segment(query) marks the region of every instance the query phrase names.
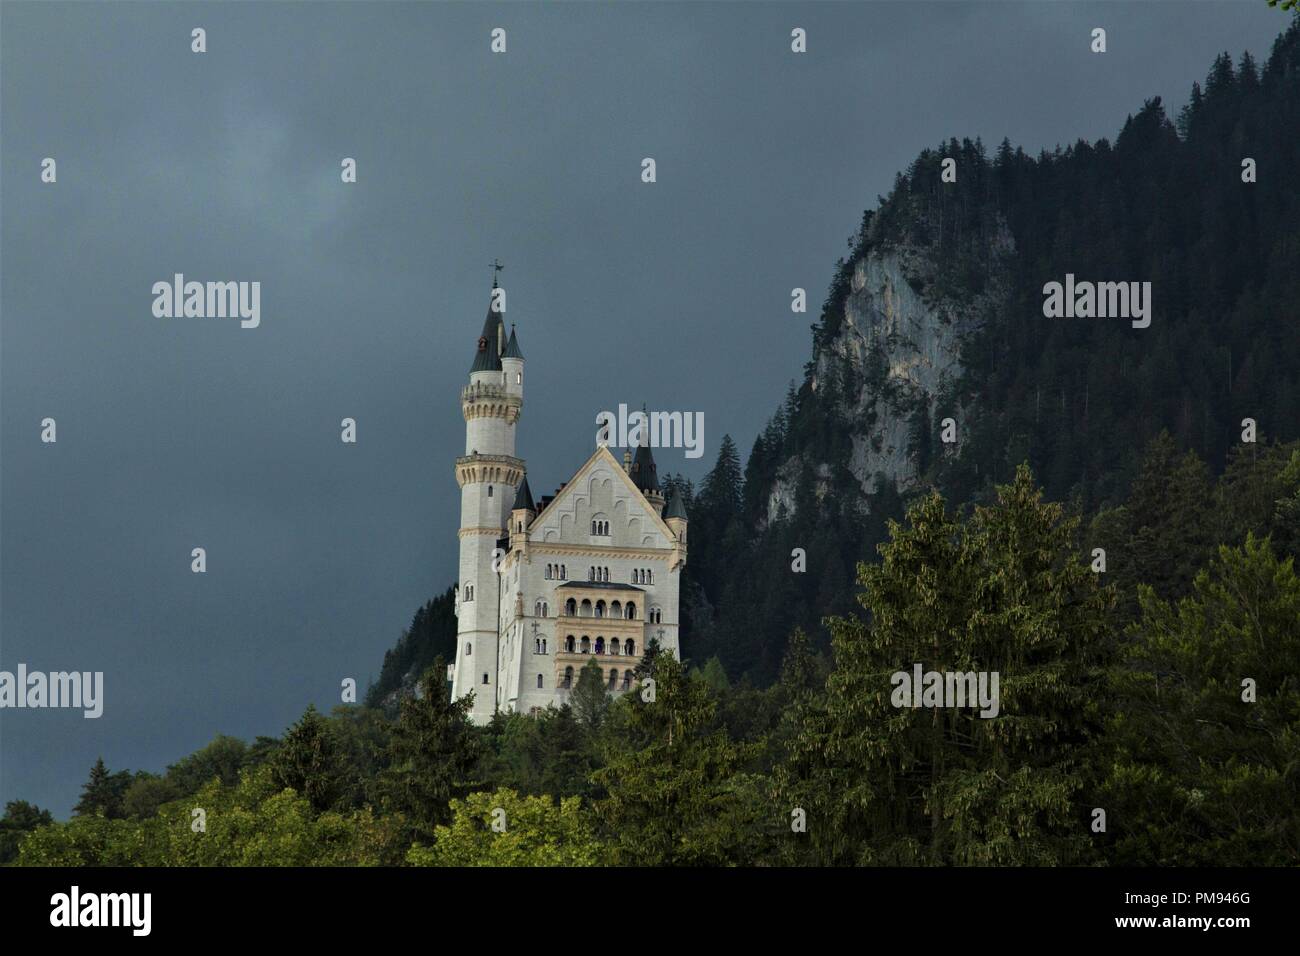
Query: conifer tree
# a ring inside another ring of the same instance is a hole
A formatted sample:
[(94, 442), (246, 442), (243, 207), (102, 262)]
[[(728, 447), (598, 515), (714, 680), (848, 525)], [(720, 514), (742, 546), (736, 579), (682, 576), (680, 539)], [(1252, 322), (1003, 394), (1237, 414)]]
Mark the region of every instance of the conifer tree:
[[(1059, 505), (1046, 504), (1024, 465), (1011, 484), (997, 489), (997, 502), (962, 523), (934, 492), (910, 508), (905, 526), (893, 522), (878, 565), (859, 565), (860, 600), (871, 620), (839, 619), (832, 623), (835, 666), (824, 695), (799, 705), (791, 754), (776, 776), (779, 799), (806, 808), (812, 858), (827, 864), (1054, 864), (1078, 862), (1089, 856), (1084, 794), (1094, 771), (1087, 762), (1102, 719), (1100, 707), (1108, 596), (1076, 554), (1076, 520), (1066, 519)], [(900, 708), (893, 703), (892, 675), (919, 663), (925, 671), (999, 673), (999, 714), (983, 719), (976, 708)]]

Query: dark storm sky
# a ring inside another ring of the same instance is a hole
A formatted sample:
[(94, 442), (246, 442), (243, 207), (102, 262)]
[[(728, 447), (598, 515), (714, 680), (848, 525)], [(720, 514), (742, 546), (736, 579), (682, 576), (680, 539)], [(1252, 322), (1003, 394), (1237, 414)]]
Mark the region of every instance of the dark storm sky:
[[(529, 374), (519, 445), (537, 495), (550, 492), (591, 453), (597, 411), (628, 405), (704, 412), (706, 451), (698, 462), (661, 450), (659, 468), (701, 477), (728, 431), (744, 453), (809, 355), (809, 330), (848, 234), (918, 150), (955, 134), (1039, 148), (1109, 135), (1153, 94), (1175, 111), (1221, 49), (1265, 56), (1286, 16), (1252, 3), (687, 5), (181, 4), (3, 4), (0, 270), (0, 669), (104, 671), (105, 715), (88, 721), (77, 711), (3, 711), (0, 717), (0, 801), (27, 798), (66, 816), (96, 756), (115, 768), (159, 770), (218, 734), (278, 734), (310, 703), (329, 710), (349, 675), (364, 688), (417, 606), (455, 577), (458, 496), (451, 463), (465, 440), (458, 402), (487, 305), (488, 263), (498, 256)], [(261, 328), (244, 330), (234, 320), (153, 318), (151, 285), (178, 272), (197, 280), (261, 280)], [(791, 287), (809, 289), (809, 315), (790, 314)], [(1108, 28), (1109, 53), (1088, 52), (1092, 27)], [(493, 26), (508, 29), (508, 54), (488, 52)], [(358, 419), (358, 445), (339, 442), (342, 417)], [(809, 53), (789, 53), (792, 27), (808, 30)], [(359, 183), (340, 183), (341, 158), (358, 159)], [(190, 573), (190, 549), (207, 548), (208, 573)], [(58, 160), (57, 185), (39, 183), (43, 157)], [(192, 27), (207, 28), (208, 53), (189, 52)], [(57, 418), (58, 444), (40, 443), (39, 422)], [(658, 183), (640, 183), (640, 160), (657, 160)]]

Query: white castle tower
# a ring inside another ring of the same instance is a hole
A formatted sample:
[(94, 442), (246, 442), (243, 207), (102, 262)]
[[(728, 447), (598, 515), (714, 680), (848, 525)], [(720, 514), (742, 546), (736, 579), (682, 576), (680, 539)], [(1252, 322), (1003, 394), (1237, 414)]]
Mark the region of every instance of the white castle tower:
[(461, 390), (461, 406), (466, 425), (465, 454), (456, 460), (456, 476), (461, 492), (461, 513), (459, 533), (458, 642), (453, 674), (453, 698), (475, 693), (473, 717), (476, 722), (487, 721), (497, 708), (500, 650), (498, 646), (500, 602), (497, 570), (505, 550), (497, 551), (516, 490), (524, 477), (525, 463), (515, 456), (515, 428), (523, 406), (523, 359), (513, 332), (507, 342), (502, 315), (505, 294), (494, 281), (489, 309), (470, 372), (470, 383)]
[(679, 577), (687, 557), (687, 516), (680, 494), (663, 497), (650, 447), (624, 452), (622, 463), (602, 444), (555, 494), (534, 502), (523, 460), (515, 455), (515, 427), (523, 409), (523, 357), (513, 327), (507, 338), (502, 315), (505, 295), (493, 282), (492, 300), (460, 404), (466, 423), (465, 454), (456, 460), (456, 476), (461, 492), (456, 656), (449, 669), (454, 700), (473, 693), (472, 721), (483, 725), (498, 711), (531, 713), (566, 702), (583, 668), (595, 659), (604, 685), (616, 695), (635, 686), (634, 671), (651, 641), (680, 659), (678, 632)]

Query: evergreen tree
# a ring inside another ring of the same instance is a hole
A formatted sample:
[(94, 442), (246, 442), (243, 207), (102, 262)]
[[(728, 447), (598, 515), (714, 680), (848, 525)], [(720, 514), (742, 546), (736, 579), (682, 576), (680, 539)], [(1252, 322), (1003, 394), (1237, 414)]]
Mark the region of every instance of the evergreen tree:
[(82, 795), (73, 809), (74, 816), (99, 816), (109, 819), (118, 819), (124, 816), (123, 798), (133, 779), (131, 774), (126, 771), (111, 773), (107, 768), (101, 756), (92, 767), (87, 783), (83, 785)]
[(39, 827), (52, 825), (54, 821), (51, 813), (23, 800), (7, 801), (4, 815), (0, 820), (0, 865), (10, 864), (17, 858), (20, 843), (27, 834)]
[(602, 668), (593, 656), (582, 668), (570, 697), (573, 713), (579, 723), (591, 733), (599, 731), (608, 713), (610, 705), (610, 696), (602, 675)]
[(645, 701), (639, 692), (623, 696), (619, 704), (627, 709), (627, 736), (622, 750), (594, 777), (609, 795), (595, 804), (617, 862), (623, 865), (725, 865), (745, 862), (758, 847), (754, 838), (760, 820), (770, 813), (758, 795), (758, 782), (738, 771), (749, 751), (730, 742), (722, 731), (707, 731), (717, 707), (705, 682), (690, 679), (673, 656), (664, 652), (656, 658), (653, 701)]
[[(1090, 776), (1089, 753), (1101, 721), (1099, 694), (1108, 598), (1075, 551), (1076, 520), (1065, 518), (1059, 505), (1044, 504), (1027, 468), (1020, 468), (1012, 484), (998, 489), (997, 503), (964, 523), (948, 513), (940, 496), (932, 493), (909, 509), (906, 525), (893, 524), (879, 565), (859, 565), (860, 600), (871, 620), (839, 619), (832, 624), (835, 665), (824, 696), (801, 703), (796, 714), (798, 736), (777, 776), (779, 799), (808, 810), (811, 858), (823, 863), (1032, 865), (1080, 862), (1088, 857), (1087, 827), (1081, 799)], [(910, 674), (915, 663), (927, 671), (999, 674), (999, 714), (987, 720), (974, 709), (900, 707), (891, 692), (896, 672)]]
[(383, 791), (391, 808), (406, 814), (415, 833), (430, 837), (435, 826), (450, 820), (449, 800), (469, 793), (473, 786), (469, 776), (481, 754), (481, 742), (468, 718), (473, 705), (473, 693), (452, 702), (445, 677), (445, 666), (439, 657), (422, 676), (415, 695), (402, 701), (389, 748), (389, 765), (383, 776)]
[(1113, 724), (1114, 762), (1103, 799), (1110, 812), (1116, 862), (1125, 865), (1228, 866), (1296, 865), (1300, 860), (1300, 776), (1300, 604), (1300, 585), (1292, 558), (1278, 559), (1268, 540), (1249, 536), (1241, 548), (1220, 547), (1217, 558), (1196, 576), (1192, 594), (1175, 603), (1164, 601), (1148, 586), (1141, 590), (1141, 619), (1130, 628), (1134, 641), (1115, 677), (1123, 702)]
[(343, 797), (347, 789), (338, 746), (331, 728), (313, 706), (309, 706), (299, 721), (292, 726), (270, 762), (272, 779), (277, 787), (291, 789), (306, 798), (315, 813), (320, 813), (335, 806)]

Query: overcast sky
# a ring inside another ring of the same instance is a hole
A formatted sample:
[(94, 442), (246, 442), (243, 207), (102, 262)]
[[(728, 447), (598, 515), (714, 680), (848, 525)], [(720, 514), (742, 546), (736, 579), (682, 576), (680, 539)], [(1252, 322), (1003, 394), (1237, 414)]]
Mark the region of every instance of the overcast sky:
[[(809, 330), (849, 233), (919, 150), (952, 136), (981, 136), (990, 150), (1005, 136), (1031, 150), (1114, 134), (1145, 97), (1161, 95), (1174, 113), (1219, 50), (1265, 55), (1287, 17), (1256, 0), (1247, 3), (682, 5), (4, 3), (2, 10), (0, 381), (0, 669), (104, 671), (104, 716), (53, 710), (0, 711), (0, 801), (27, 798), (66, 816), (96, 756), (115, 768), (159, 770), (220, 734), (278, 734), (311, 703), (330, 709), (346, 676), (367, 684), (416, 608), (454, 580), (459, 500), (452, 465), (465, 440), (458, 399), (483, 321), (495, 256), (527, 364), (527, 399), (517, 437), (536, 496), (552, 492), (593, 450), (596, 412), (622, 403), (705, 414), (705, 458), (659, 451), (659, 469), (702, 477), (727, 431), (745, 453), (810, 354)], [(261, 327), (243, 330), (234, 319), (154, 318), (151, 286), (180, 272), (190, 279), (261, 281)], [(809, 289), (809, 315), (790, 314), (792, 287)], [(1088, 52), (1092, 27), (1108, 29), (1108, 53)], [(339, 442), (341, 418), (358, 420), (358, 444)], [(508, 53), (490, 53), (489, 30), (506, 28)], [(790, 53), (791, 28), (807, 29), (808, 53)], [(190, 573), (191, 548), (207, 549), (207, 574)], [(57, 159), (57, 184), (39, 182), (42, 158)], [(56, 418), (58, 444), (41, 444), (40, 421)], [(191, 28), (207, 29), (207, 53), (190, 52)], [(357, 159), (358, 183), (340, 182), (342, 158)], [(641, 183), (642, 158), (656, 159), (658, 182)]]

